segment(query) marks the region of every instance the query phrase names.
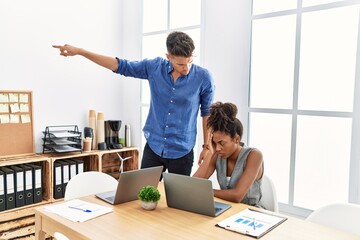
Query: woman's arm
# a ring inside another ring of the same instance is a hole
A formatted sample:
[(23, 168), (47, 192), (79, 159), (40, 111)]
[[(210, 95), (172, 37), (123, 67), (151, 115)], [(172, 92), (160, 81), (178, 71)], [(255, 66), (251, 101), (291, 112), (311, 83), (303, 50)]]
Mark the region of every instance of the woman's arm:
[(247, 158), (246, 165), (243, 173), (240, 177), (234, 189), (218, 190), (214, 190), (214, 196), (222, 199), (238, 203), (241, 202), (255, 180), (260, 179), (263, 174), (262, 164), (263, 160), (262, 158), (262, 154), (259, 150), (255, 149), (249, 153)]
[(209, 151), (205, 158), (199, 166), (199, 167), (193, 176), (194, 177), (204, 178), (208, 178), (214, 173), (216, 166), (217, 153), (212, 153), (209, 149)]
[[(204, 178), (208, 178), (212, 175), (215, 170), (216, 166), (216, 160), (218, 155), (216, 153), (214, 149), (212, 138), (213, 136), (211, 129), (207, 129), (206, 135), (206, 139), (204, 142), (206, 146), (207, 152), (201, 162), (199, 162), (199, 167), (193, 176), (194, 177)], [(207, 117), (206, 120), (207, 122)]]

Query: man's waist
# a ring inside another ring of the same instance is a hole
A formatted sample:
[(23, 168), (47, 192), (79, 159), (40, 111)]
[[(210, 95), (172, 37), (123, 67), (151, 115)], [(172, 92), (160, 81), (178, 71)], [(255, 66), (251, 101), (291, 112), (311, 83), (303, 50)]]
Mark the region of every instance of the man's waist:
[(194, 146), (194, 142), (196, 141), (171, 141), (171, 139), (158, 139), (150, 137), (147, 140), (147, 141), (151, 149), (159, 156), (165, 158), (173, 159), (182, 157), (189, 153), (193, 148)]

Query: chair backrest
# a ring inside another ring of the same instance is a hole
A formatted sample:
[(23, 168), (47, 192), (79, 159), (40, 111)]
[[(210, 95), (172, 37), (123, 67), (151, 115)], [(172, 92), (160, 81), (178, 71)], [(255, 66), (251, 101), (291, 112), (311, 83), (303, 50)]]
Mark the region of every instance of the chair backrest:
[(116, 190), (118, 183), (116, 179), (106, 173), (94, 171), (88, 171), (76, 175), (72, 178), (71, 178), (66, 187), (64, 198), (64, 200), (67, 200), (98, 193), (103, 192), (109, 191)]
[(316, 223), (324, 225), (341, 230), (360, 235), (360, 205), (348, 203), (337, 203), (333, 204), (330, 204), (319, 208), (312, 212), (306, 219), (307, 220)]
[(276, 190), (272, 180), (266, 175), (263, 175), (262, 180), (262, 184), (261, 188), (262, 192), (262, 197), (260, 200), (260, 205), (264, 207), (266, 209), (271, 211), (278, 212), (278, 204)]

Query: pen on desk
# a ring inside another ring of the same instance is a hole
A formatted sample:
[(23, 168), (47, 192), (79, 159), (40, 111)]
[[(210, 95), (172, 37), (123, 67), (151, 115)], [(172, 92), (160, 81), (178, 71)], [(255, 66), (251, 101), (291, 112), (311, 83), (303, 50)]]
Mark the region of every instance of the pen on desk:
[(256, 225), (255, 218), (253, 218), (253, 228), (254, 232), (256, 229)]
[(79, 207), (72, 206), (68, 206), (69, 208), (83, 211), (84, 212), (93, 212), (91, 210), (79, 208)]

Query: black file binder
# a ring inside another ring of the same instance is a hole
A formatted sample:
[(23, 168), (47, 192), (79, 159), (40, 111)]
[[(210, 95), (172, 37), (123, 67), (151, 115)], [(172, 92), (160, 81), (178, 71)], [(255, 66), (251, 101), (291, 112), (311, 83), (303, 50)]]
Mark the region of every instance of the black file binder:
[(33, 172), (31, 167), (27, 165), (23, 164), (20, 164), (22, 165), (18, 165), (23, 169), (24, 173), (24, 189), (25, 205), (28, 205), (33, 203), (34, 201), (33, 196), (34, 192), (33, 187)]
[(65, 160), (69, 165), (69, 180), (74, 177), (77, 173), (77, 165), (75, 161), (71, 160), (67, 159), (69, 160)]
[(15, 208), (15, 191), (14, 186), (15, 188), (14, 179), (14, 172), (11, 168), (5, 167), (1, 167), (1, 169), (4, 173), (5, 184), (5, 188), (6, 210), (7, 210)]
[(69, 180), (69, 163), (65, 161), (56, 161), (61, 164), (61, 169), (62, 175), (61, 173), (62, 179), (61, 181), (62, 185), (62, 197), (64, 197), (67, 184)]
[(31, 167), (33, 172), (33, 187), (34, 191), (33, 196), (33, 202), (36, 203), (43, 201), (42, 200), (42, 167), (38, 165), (32, 164), (25, 164)]
[(62, 164), (57, 161), (55, 161), (54, 164), (54, 171), (53, 178), (54, 186), (53, 184), (54, 190), (53, 188), (54, 196), (52, 196), (56, 199), (63, 198), (63, 194), (62, 177)]
[(85, 172), (84, 171), (84, 162), (83, 160), (75, 159), (74, 160), (77, 164), (77, 174)]
[(16, 207), (20, 207), (25, 205), (24, 188), (24, 173), (23, 169), (18, 166), (14, 165), (9, 167), (14, 171), (14, 177), (15, 195), (15, 205)]
[(5, 178), (4, 171), (3, 173), (0, 169), (0, 211), (4, 211), (6, 209), (5, 200), (6, 202), (5, 197)]

